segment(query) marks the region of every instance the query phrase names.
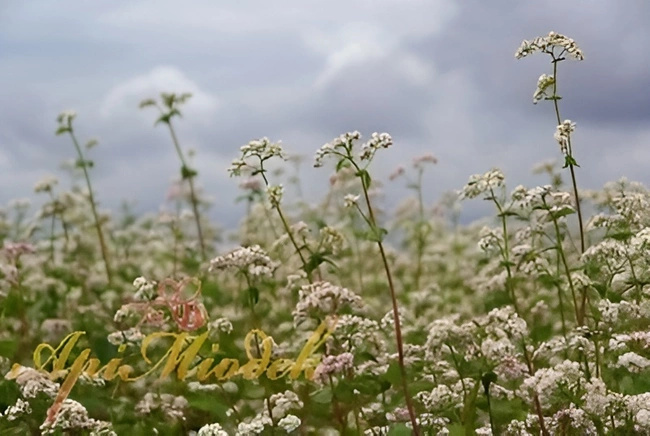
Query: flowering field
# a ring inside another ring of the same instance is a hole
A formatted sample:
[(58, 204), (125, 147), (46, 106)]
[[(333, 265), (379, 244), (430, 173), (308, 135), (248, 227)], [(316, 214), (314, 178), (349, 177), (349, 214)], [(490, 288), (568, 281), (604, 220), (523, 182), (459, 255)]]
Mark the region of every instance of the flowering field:
[[(576, 123), (562, 117), (560, 91), (562, 62), (583, 60), (583, 53), (573, 40), (554, 33), (522, 43), (515, 57), (546, 56), (551, 67), (539, 78), (532, 102), (556, 115), (555, 137), (563, 165), (542, 167), (549, 177), (549, 185), (524, 188), (495, 168), (469, 178), (467, 185), (433, 205), (423, 203), (422, 173), (435, 170), (436, 158), (428, 154), (397, 170), (386, 183), (406, 183), (414, 195), (392, 212), (380, 200), (382, 181), (373, 178), (372, 163), (376, 153), (394, 153), (391, 135), (347, 132), (317, 150), (312, 170), (332, 173), (327, 194), (308, 205), (290, 198), (282, 184), (297, 183), (276, 172), (291, 153), (265, 137), (242, 146), (228, 171), (239, 183), (248, 210), (237, 233), (237, 248), (231, 250), (210, 221), (198, 174), (174, 129), (189, 94), (167, 94), (141, 103), (142, 110), (158, 111), (158, 127), (168, 130), (180, 167), (173, 213), (141, 217), (97, 210), (100, 193), (92, 187), (92, 142), (80, 143), (75, 130), (76, 114), (66, 111), (59, 116), (56, 134), (69, 142), (76, 159), (73, 189), (60, 190), (55, 179), (39, 181), (34, 190), (45, 203), (32, 218), (25, 203), (16, 200), (0, 212), (0, 372), (0, 434), (197, 435), (313, 434), (370, 435), (607, 435), (650, 434), (650, 272), (650, 192), (640, 184), (621, 179), (593, 192), (579, 188), (580, 145), (571, 143)], [(457, 216), (461, 202), (483, 200), (494, 205), (490, 226), (460, 225)]]

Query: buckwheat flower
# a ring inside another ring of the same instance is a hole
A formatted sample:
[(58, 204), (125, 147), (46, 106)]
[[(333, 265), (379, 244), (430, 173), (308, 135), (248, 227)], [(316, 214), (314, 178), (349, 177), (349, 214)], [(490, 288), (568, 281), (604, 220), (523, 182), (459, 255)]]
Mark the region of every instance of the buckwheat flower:
[(393, 143), (392, 137), (387, 133), (380, 133), (374, 132), (370, 140), (366, 143), (362, 145), (362, 151), (360, 157), (361, 160), (371, 160), (378, 149), (382, 148), (389, 148)]
[(250, 247), (241, 247), (223, 256), (218, 256), (210, 261), (209, 271), (224, 269), (236, 269), (246, 273), (254, 277), (270, 277), (278, 265), (271, 260), (267, 253), (258, 245), (254, 245)]
[(503, 186), (505, 178), (500, 169), (494, 169), (482, 174), (475, 174), (471, 176), (468, 182), (461, 192), (459, 197), (462, 199), (467, 198), (471, 199), (483, 194), (498, 187)]
[(517, 420), (512, 420), (505, 429), (504, 435), (511, 436), (534, 436), (534, 433), (529, 432), (526, 422)]
[(313, 376), (314, 379), (319, 381), (323, 384), (329, 383), (329, 378), (337, 374), (345, 374), (354, 368), (354, 357), (351, 353), (347, 352), (337, 355), (329, 355), (322, 358), (321, 361), (315, 370)]
[(339, 136), (328, 143), (324, 144), (316, 153), (314, 167), (318, 167), (322, 166), (324, 157), (331, 155), (344, 156), (351, 151), (354, 144), (357, 141), (361, 138), (361, 134), (357, 130), (352, 132), (348, 132)]
[(223, 429), (221, 425), (217, 423), (205, 425), (198, 430), (197, 436), (229, 436), (227, 432)]
[(40, 429), (42, 435), (57, 434), (79, 434), (84, 431), (93, 434), (116, 435), (111, 429), (111, 424), (107, 422), (97, 420), (89, 417), (88, 412), (84, 406), (78, 402), (71, 399), (65, 399), (62, 405), (54, 420), (47, 420), (41, 425)]
[(22, 395), (25, 398), (35, 398), (39, 392), (44, 392), (49, 398), (55, 398), (58, 394), (60, 388), (59, 384), (51, 380), (46, 374), (31, 368), (26, 367), (19, 365), (14, 365), (13, 369), (4, 378), (10, 380), (15, 380), (19, 387)]
[(585, 411), (576, 407), (576, 405), (572, 403), (569, 407), (558, 411), (553, 416), (548, 430), (552, 430), (556, 434), (561, 434), (572, 433), (571, 430), (577, 431), (582, 435), (597, 435), (599, 434), (594, 423), (587, 415)]
[(344, 205), (347, 209), (348, 208), (354, 207), (357, 203), (360, 197), (360, 195), (347, 194), (344, 198)]
[(145, 336), (138, 327), (134, 327), (123, 331), (119, 331), (111, 333), (107, 336), (108, 342), (116, 346), (124, 344), (140, 344), (145, 337)]
[(265, 161), (273, 157), (278, 157), (284, 160), (287, 159), (280, 142), (274, 143), (265, 137), (260, 139), (251, 141), (247, 144), (240, 147), (241, 154), (240, 158), (233, 160), (228, 170), (231, 176), (240, 176), (243, 170), (247, 169), (254, 172), (261, 170), (260, 165)]
[(237, 429), (236, 436), (251, 436), (258, 435), (263, 433), (266, 426), (274, 425), (270, 417), (265, 415), (256, 415), (251, 421), (247, 422), (242, 422), (238, 425)]
[(301, 424), (301, 419), (294, 415), (287, 415), (278, 422), (278, 427), (279, 427), (288, 433), (290, 433), (299, 428)]
[(302, 321), (306, 319), (311, 315), (315, 315), (319, 318), (323, 318), (327, 315), (337, 314), (342, 309), (346, 307), (357, 308), (363, 307), (363, 301), (358, 295), (346, 288), (339, 287), (328, 282), (321, 281), (311, 284), (302, 286), (299, 292), (299, 300), (293, 312), (294, 323), (298, 324)]
[(503, 240), (503, 235), (501, 230), (497, 229), (492, 229), (486, 226), (482, 228), (479, 234), (480, 239), (478, 243), (478, 248), (487, 253), (494, 253), (499, 252), (501, 248), (501, 244)]
[(636, 353), (632, 352), (628, 352), (618, 357), (616, 364), (616, 366), (624, 368), (633, 373), (639, 373), (643, 371), (650, 366), (650, 360)]
[(528, 336), (528, 328), (525, 320), (519, 317), (512, 306), (507, 306), (500, 308), (496, 308), (490, 311), (486, 316), (488, 323), (485, 328), (487, 334), (497, 338), (501, 338), (505, 337), (519, 339), (524, 338)]
[(8, 421), (13, 421), (22, 418), (21, 414), (22, 415), (32, 414), (32, 410), (30, 404), (22, 399), (18, 398), (15, 404), (10, 406), (5, 410), (4, 415), (0, 412), (0, 417), (4, 417)]
[(621, 242), (610, 239), (605, 239), (605, 240), (588, 248), (581, 256), (582, 260), (587, 262), (591, 261), (603, 264), (613, 261), (623, 262), (626, 258), (627, 249), (626, 245), (622, 244)]
[(556, 127), (556, 131), (554, 135), (555, 140), (559, 143), (560, 149), (563, 154), (568, 154), (568, 150), (570, 139), (571, 133), (575, 131), (576, 123), (569, 120), (564, 120), (562, 124), (561, 124)]
[(208, 324), (208, 329), (222, 332), (228, 334), (232, 333), (233, 329), (232, 323), (226, 318), (222, 317), (215, 320)]
[(169, 420), (185, 420), (184, 412), (189, 406), (188, 400), (181, 396), (175, 396), (171, 394), (154, 394), (148, 391), (143, 398), (135, 407), (136, 412), (143, 415), (147, 415), (157, 410), (163, 413)]
[(579, 363), (566, 360), (552, 368), (546, 368), (538, 369), (533, 376), (526, 378), (521, 385), (520, 390), (523, 393), (531, 396), (536, 394), (543, 408), (547, 408), (551, 406), (555, 395), (558, 391), (562, 392), (567, 390), (572, 391), (585, 383), (584, 377)]
[(602, 379), (593, 377), (585, 386), (585, 393), (582, 398), (583, 402), (582, 407), (586, 412), (595, 416), (603, 416), (607, 413), (613, 398), (608, 395), (608, 391), (606, 386)]
[(449, 386), (442, 384), (435, 387), (432, 391), (428, 392), (423, 391), (416, 394), (416, 399), (423, 404), (426, 409), (431, 412), (442, 411), (454, 408), (463, 403), (462, 396), (453, 391)]
[[(547, 36), (541, 37), (537, 37), (531, 41), (524, 40), (514, 55), (518, 59), (522, 58), (539, 51), (540, 52), (548, 54), (554, 54), (558, 56), (568, 55), (577, 60), (584, 60), (584, 56), (582, 51), (578, 46), (574, 40), (558, 33), (551, 31)], [(561, 53), (554, 53), (554, 48), (561, 48)]]
[(272, 207), (276, 207), (280, 205), (282, 199), (283, 193), (283, 185), (271, 185), (273, 186), (268, 186), (266, 190), (267, 196)]
[[(287, 415), (290, 410), (298, 410), (302, 409), (304, 405), (295, 392), (288, 390), (284, 391), (286, 392), (274, 394), (268, 399), (271, 405), (271, 412), (274, 419), (278, 419)], [(264, 413), (268, 413), (265, 407)]]
[(323, 250), (328, 251), (334, 255), (337, 255), (342, 249), (345, 243), (345, 238), (343, 234), (338, 230), (328, 226), (326, 226), (320, 229), (320, 244)]
[(552, 97), (548, 93), (550, 88), (555, 84), (555, 79), (553, 75), (542, 74), (538, 79), (537, 88), (533, 96), (533, 103), (535, 104), (543, 98)]
[(58, 184), (58, 179), (53, 176), (48, 176), (37, 182), (34, 188), (34, 193), (45, 192), (50, 192), (54, 186)]
[(153, 296), (156, 283), (155, 281), (151, 281), (141, 276), (134, 279), (133, 284), (134, 288), (137, 290), (133, 298), (137, 301), (143, 301), (150, 300)]

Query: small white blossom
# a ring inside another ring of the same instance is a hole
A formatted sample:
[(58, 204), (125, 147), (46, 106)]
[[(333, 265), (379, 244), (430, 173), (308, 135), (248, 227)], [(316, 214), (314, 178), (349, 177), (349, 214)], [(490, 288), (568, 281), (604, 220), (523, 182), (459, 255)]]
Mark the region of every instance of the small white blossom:
[(576, 123), (569, 120), (564, 120), (562, 124), (561, 124), (556, 127), (556, 131), (554, 135), (555, 140), (557, 141), (560, 147), (561, 152), (566, 155), (569, 153), (569, 149), (571, 133), (575, 131)]

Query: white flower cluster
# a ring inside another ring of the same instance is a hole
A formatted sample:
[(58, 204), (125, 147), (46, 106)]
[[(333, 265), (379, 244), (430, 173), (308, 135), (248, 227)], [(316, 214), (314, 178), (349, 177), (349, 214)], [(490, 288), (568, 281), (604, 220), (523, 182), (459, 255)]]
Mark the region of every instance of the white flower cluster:
[(276, 420), (287, 415), (290, 410), (298, 410), (302, 409), (304, 405), (295, 392), (287, 390), (283, 393), (273, 394), (269, 399), (271, 406), (271, 413)]
[(221, 425), (217, 423), (205, 425), (198, 430), (197, 436), (229, 436), (227, 432), (223, 429)]
[(164, 393), (159, 395), (148, 392), (143, 398), (135, 407), (136, 412), (143, 415), (148, 415), (154, 411), (158, 410), (171, 420), (185, 420), (184, 412), (189, 406), (188, 400), (181, 396), (175, 396), (171, 394)]
[(269, 202), (272, 207), (276, 207), (280, 205), (283, 196), (284, 190), (282, 184), (276, 185), (268, 186), (266, 190), (267, 196)]
[(94, 419), (89, 417), (86, 408), (81, 404), (71, 399), (66, 399), (63, 403), (53, 422), (45, 421), (40, 428), (42, 435), (55, 434), (77, 434), (84, 430), (93, 434), (109, 436), (116, 436), (116, 433), (111, 430), (111, 424), (107, 422)]
[(222, 332), (228, 334), (232, 333), (233, 329), (233, 325), (229, 319), (222, 317), (216, 319), (208, 324), (208, 329)]
[(424, 405), (427, 411), (442, 411), (446, 409), (452, 409), (461, 404), (462, 404), (462, 392), (457, 392), (449, 386), (442, 384), (435, 387), (430, 392), (422, 391), (417, 394), (416, 395), (417, 400)]
[(561, 152), (566, 155), (569, 153), (569, 149), (571, 133), (575, 131), (576, 123), (569, 120), (564, 120), (561, 124), (557, 126), (554, 134), (554, 138), (558, 143), (560, 147)]
[(501, 249), (501, 245), (503, 241), (503, 232), (499, 229), (493, 229), (489, 227), (484, 226), (480, 232), (479, 237), (478, 247), (483, 251), (488, 254), (497, 252)]
[(136, 290), (134, 297), (135, 301), (144, 301), (149, 300), (153, 298), (154, 290), (156, 283), (155, 281), (150, 281), (144, 277), (140, 276), (133, 280), (133, 285)]
[(124, 344), (140, 344), (145, 337), (145, 336), (141, 331), (139, 327), (133, 327), (126, 330), (113, 332), (107, 336), (107, 340), (112, 344), (118, 346)]
[(259, 170), (256, 166), (248, 163), (246, 159), (255, 158), (262, 162), (276, 156), (286, 160), (286, 156), (280, 142), (274, 143), (265, 137), (258, 140), (253, 140), (240, 148), (241, 153), (241, 157), (232, 161), (231, 165), (228, 169), (228, 172), (233, 176), (239, 176), (242, 174), (242, 170), (246, 169)]
[(378, 150), (382, 148), (388, 148), (393, 145), (393, 141), (391, 136), (387, 133), (380, 133), (374, 132), (370, 140), (366, 143), (362, 145), (362, 152), (360, 156), (360, 160), (371, 160), (376, 152)]
[(538, 51), (544, 53), (550, 54), (553, 53), (553, 49), (557, 47), (562, 49), (562, 52), (557, 54), (560, 56), (567, 54), (577, 60), (584, 60), (584, 56), (582, 51), (578, 46), (574, 40), (563, 35), (551, 31), (547, 36), (534, 38), (532, 41), (524, 40), (514, 55), (518, 59), (525, 57)]
[(363, 304), (361, 297), (348, 289), (323, 281), (302, 286), (299, 292), (299, 300), (293, 313), (294, 323), (298, 324), (313, 315), (323, 318), (327, 315), (335, 314), (344, 307), (361, 308)]
[(537, 87), (534, 93), (533, 98), (533, 103), (536, 104), (543, 98), (552, 97), (548, 94), (549, 88), (555, 84), (555, 79), (553, 75), (542, 74), (538, 80)]
[(259, 245), (254, 245), (249, 247), (241, 247), (223, 256), (218, 256), (210, 261), (209, 271), (228, 269), (237, 269), (253, 277), (270, 277), (278, 266)]
[(344, 205), (346, 208), (350, 208), (354, 207), (357, 203), (360, 197), (359, 195), (347, 194), (344, 197)]
[(320, 229), (320, 245), (322, 249), (327, 251), (335, 255), (339, 254), (343, 248), (345, 243), (345, 238), (343, 234), (338, 230), (332, 227), (326, 226)]
[(60, 386), (59, 384), (51, 380), (47, 375), (32, 368), (21, 366), (15, 366), (14, 369), (5, 376), (6, 379), (14, 379), (19, 386), (22, 396), (27, 399), (36, 397), (40, 391), (44, 393), (49, 397), (54, 398), (57, 396)]
[(530, 398), (533, 394), (537, 395), (542, 407), (547, 408), (551, 407), (555, 396), (559, 392), (574, 391), (580, 386), (586, 383), (579, 363), (572, 361), (567, 360), (551, 368), (546, 368), (538, 369), (534, 375), (525, 379), (519, 389), (521, 395), (525, 398)]
[(351, 150), (353, 143), (361, 138), (361, 134), (357, 130), (352, 132), (348, 132), (323, 145), (316, 153), (314, 167), (321, 167), (323, 164), (323, 159), (327, 156), (332, 154), (341, 156), (346, 154), (336, 149), (342, 148), (346, 150)]
[(494, 169), (482, 174), (475, 174), (471, 176), (467, 184), (462, 190), (460, 194), (461, 199), (467, 198), (471, 199), (493, 190), (498, 187), (503, 186), (505, 177), (500, 169)]
[(328, 383), (329, 378), (337, 374), (344, 374), (354, 367), (354, 354), (347, 352), (337, 355), (330, 355), (323, 357), (321, 361), (314, 372), (314, 379), (319, 381), (324, 384)]
[(284, 430), (285, 432), (290, 433), (299, 428), (301, 424), (301, 419), (294, 415), (290, 414), (281, 419), (278, 423), (278, 427)]
[(54, 186), (58, 184), (58, 179), (53, 176), (48, 176), (37, 182), (34, 188), (34, 193), (45, 192), (50, 192)]
[(487, 315), (488, 323), (485, 328), (486, 333), (496, 338), (513, 338), (520, 339), (528, 336), (528, 328), (525, 320), (519, 317), (515, 311), (510, 305), (502, 308), (496, 308), (490, 311)]
[(15, 404), (8, 407), (4, 412), (4, 414), (0, 411), (0, 417), (2, 417), (8, 421), (13, 421), (22, 417), (20, 416), (23, 415), (31, 414), (32, 410), (30, 404), (22, 399), (18, 398)]
[(543, 210), (547, 214), (546, 218), (562, 216), (575, 212), (572, 202), (573, 198), (569, 192), (557, 191), (550, 185), (539, 186), (529, 189), (520, 185), (512, 192), (511, 197), (514, 205), (521, 209), (532, 210)]
[(253, 436), (258, 435), (263, 433), (266, 426), (271, 426), (273, 423), (270, 417), (266, 415), (258, 414), (254, 418), (247, 422), (240, 422), (237, 428), (236, 436)]
[[(315, 158), (314, 167), (321, 167), (323, 164), (323, 160), (326, 156), (333, 155), (343, 158), (346, 157), (351, 158), (354, 142), (361, 139), (361, 134), (357, 131), (348, 132), (323, 145), (316, 153)], [(377, 150), (384, 148), (388, 148), (393, 145), (392, 137), (387, 133), (382, 133), (374, 132), (371, 136), (370, 140), (362, 145), (359, 159), (369, 161), (373, 158)]]

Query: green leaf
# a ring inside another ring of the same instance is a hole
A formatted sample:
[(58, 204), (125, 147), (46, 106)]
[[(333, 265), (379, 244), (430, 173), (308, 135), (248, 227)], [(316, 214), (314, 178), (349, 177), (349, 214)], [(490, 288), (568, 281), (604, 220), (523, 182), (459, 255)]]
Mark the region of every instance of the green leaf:
[(65, 126), (61, 126), (56, 130), (55, 135), (60, 135), (69, 132), (71, 132), (71, 130), (69, 127)]
[(312, 395), (312, 401), (319, 404), (330, 404), (332, 400), (332, 394), (331, 389), (328, 387), (319, 391)]
[(480, 385), (477, 380), (472, 390), (465, 399), (462, 414), (462, 418), (463, 424), (465, 428), (465, 435), (469, 436), (474, 434), (476, 415), (476, 402)]
[(413, 434), (413, 432), (409, 427), (402, 423), (401, 423), (394, 426), (389, 430), (388, 435), (389, 436), (409, 436)]
[(13, 358), (17, 349), (17, 341), (13, 339), (7, 339), (3, 340), (0, 340), (0, 355), (9, 358)]
[(361, 178), (363, 186), (367, 189), (371, 186), (372, 180), (370, 175), (368, 171), (364, 169), (360, 169), (355, 175)]
[(152, 99), (144, 99), (146, 100), (142, 100), (139, 105), (139, 108), (143, 108), (149, 106), (155, 106), (156, 102)]
[(183, 165), (181, 168), (181, 175), (183, 180), (189, 179), (194, 177), (198, 175), (198, 172), (195, 170)]
[(248, 288), (248, 300), (251, 305), (252, 306), (256, 305), (259, 301), (259, 289), (253, 286)]
[(341, 169), (346, 168), (350, 166), (350, 164), (347, 159), (343, 158), (337, 163), (336, 168), (336, 172), (339, 172)]
[(373, 242), (378, 242), (376, 243), (382, 242), (384, 238), (388, 233), (388, 232), (385, 228), (377, 227), (373, 227), (364, 234), (365, 238)]
[(574, 156), (566, 155), (565, 158), (565, 163), (563, 167), (564, 168), (566, 168), (570, 166), (580, 167), (577, 162), (573, 157)]
[(391, 383), (391, 385), (399, 385), (401, 382), (401, 371), (398, 363), (394, 362), (389, 367), (385, 374), (383, 374), (381, 378)]

